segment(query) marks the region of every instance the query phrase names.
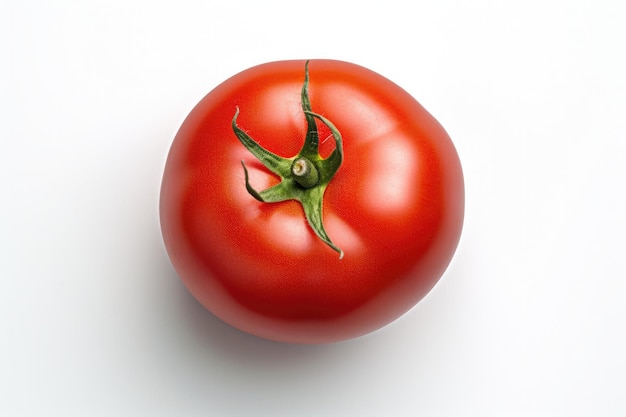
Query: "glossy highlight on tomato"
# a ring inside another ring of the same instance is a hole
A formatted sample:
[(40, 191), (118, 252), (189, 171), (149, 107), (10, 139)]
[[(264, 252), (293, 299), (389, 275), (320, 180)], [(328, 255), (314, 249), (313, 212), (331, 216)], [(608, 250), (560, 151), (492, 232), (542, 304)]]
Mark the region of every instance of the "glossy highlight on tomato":
[[(168, 155), (161, 188), (160, 215), (163, 238), (173, 266), (192, 295), (211, 312), (232, 326), (263, 338), (290, 343), (330, 343), (357, 337), (379, 329), (408, 311), (432, 289), (448, 267), (460, 239), (464, 213), (464, 182), (458, 155), (446, 131), (411, 95), (385, 77), (355, 64), (331, 60), (269, 62), (246, 70), (221, 83), (195, 106), (178, 131)], [(307, 161), (318, 173), (300, 184), (297, 177), (308, 168)]]

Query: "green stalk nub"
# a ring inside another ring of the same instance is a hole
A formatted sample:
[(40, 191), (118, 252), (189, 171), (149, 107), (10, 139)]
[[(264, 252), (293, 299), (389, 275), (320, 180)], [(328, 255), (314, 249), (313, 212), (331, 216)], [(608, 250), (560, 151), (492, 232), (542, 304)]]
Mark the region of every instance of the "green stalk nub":
[(317, 170), (313, 164), (307, 158), (301, 157), (296, 159), (293, 163), (291, 167), (291, 171), (293, 175), (294, 179), (298, 184), (304, 188), (311, 188), (319, 183), (319, 175)]
[[(305, 78), (301, 93), (302, 108), (307, 124), (307, 130), (303, 147), (295, 157), (289, 158), (281, 157), (265, 149), (237, 126), (236, 121), (239, 114), (239, 108), (236, 109), (232, 122), (233, 131), (242, 144), (269, 170), (281, 178), (281, 182), (265, 190), (258, 192), (250, 185), (248, 171), (242, 159), (242, 165), (244, 170), (246, 190), (258, 201), (269, 203), (279, 202), (289, 200), (295, 200), (301, 203), (308, 223), (318, 237), (339, 254), (341, 259), (344, 255), (343, 251), (333, 244), (324, 228), (322, 218), (324, 193), (329, 183), (341, 165), (343, 157), (342, 137), (338, 130), (328, 119), (312, 111), (308, 93), (309, 80), (308, 65), (308, 60), (305, 65)], [(335, 142), (335, 148), (327, 158), (323, 159), (319, 152), (319, 141), (317, 125), (317, 119), (327, 126), (331, 132)]]

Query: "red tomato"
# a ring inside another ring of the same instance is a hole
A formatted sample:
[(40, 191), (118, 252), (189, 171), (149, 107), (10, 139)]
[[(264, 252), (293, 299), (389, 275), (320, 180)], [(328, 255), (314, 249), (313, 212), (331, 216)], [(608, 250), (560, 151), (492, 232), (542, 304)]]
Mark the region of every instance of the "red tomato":
[[(464, 212), (464, 185), (460, 161), (451, 140), (440, 124), (410, 95), (394, 83), (372, 71), (350, 63), (328, 60), (311, 60), (306, 71), (304, 61), (283, 61), (259, 65), (231, 77), (204, 97), (190, 113), (175, 138), (166, 163), (160, 199), (160, 215), (164, 241), (173, 265), (190, 292), (211, 312), (236, 328), (268, 339), (294, 343), (329, 343), (360, 336), (386, 325), (409, 310), (433, 288), (449, 264), (460, 238)], [(291, 178), (304, 167), (287, 166), (303, 153), (319, 171), (319, 179), (301, 187)], [(265, 197), (284, 185), (276, 202), (258, 201), (259, 193)], [(269, 161), (260, 161), (257, 156), (272, 155)], [(303, 204), (297, 200), (307, 198), (314, 200)], [(282, 167), (271, 169), (274, 162)]]

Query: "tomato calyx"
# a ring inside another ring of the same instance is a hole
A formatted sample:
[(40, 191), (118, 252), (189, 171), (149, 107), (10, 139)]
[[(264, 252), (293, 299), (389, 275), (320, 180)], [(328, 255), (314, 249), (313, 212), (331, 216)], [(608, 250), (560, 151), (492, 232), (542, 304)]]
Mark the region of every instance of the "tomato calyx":
[[(249, 173), (243, 160), (241, 161), (245, 176), (245, 185), (248, 193), (260, 202), (273, 203), (289, 200), (296, 200), (302, 205), (307, 222), (318, 237), (342, 257), (345, 253), (333, 243), (325, 230), (323, 223), (323, 199), (326, 188), (338, 170), (343, 160), (343, 153), (342, 136), (332, 122), (321, 115), (313, 112), (308, 93), (309, 80), (308, 65), (308, 60), (305, 65), (305, 77), (301, 93), (302, 108), (307, 124), (307, 128), (304, 145), (296, 156), (289, 158), (279, 156), (264, 148), (241, 129), (236, 122), (240, 111), (237, 106), (232, 122), (232, 128), (239, 141), (270, 171), (280, 177), (281, 182), (260, 192), (254, 189), (249, 182)], [(321, 121), (331, 131), (335, 144), (335, 148), (326, 159), (322, 158), (319, 152), (319, 137), (317, 120)]]

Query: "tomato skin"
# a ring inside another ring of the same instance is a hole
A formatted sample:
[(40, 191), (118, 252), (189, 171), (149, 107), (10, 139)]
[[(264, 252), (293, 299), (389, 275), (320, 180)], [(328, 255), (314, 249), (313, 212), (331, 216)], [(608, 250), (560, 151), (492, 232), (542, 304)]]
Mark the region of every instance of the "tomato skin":
[[(190, 113), (174, 139), (167, 161), (161, 189), (160, 214), (163, 238), (173, 266), (191, 293), (217, 317), (244, 331), (272, 340), (294, 343), (327, 343), (349, 339), (374, 331), (404, 314), (429, 292), (444, 273), (456, 249), (462, 229), (464, 210), (464, 185), (460, 161), (451, 140), (439, 123), (410, 95), (391, 81), (363, 67), (341, 61), (313, 60), (309, 63), (311, 105), (314, 111), (330, 119), (343, 135), (344, 161), (328, 187), (324, 199), (324, 222), (329, 236), (345, 253), (344, 259), (318, 239), (306, 222), (298, 202), (264, 203), (255, 200), (246, 190), (241, 160), (249, 168), (251, 185), (260, 191), (280, 181), (266, 169), (238, 142), (230, 123), (237, 106), (241, 110), (236, 123), (272, 153), (287, 157), (295, 156), (303, 145), (306, 129), (300, 97), (306, 61), (280, 61), (253, 67), (228, 79), (203, 98)], [(320, 124), (320, 152), (327, 155), (334, 147), (328, 129)]]

